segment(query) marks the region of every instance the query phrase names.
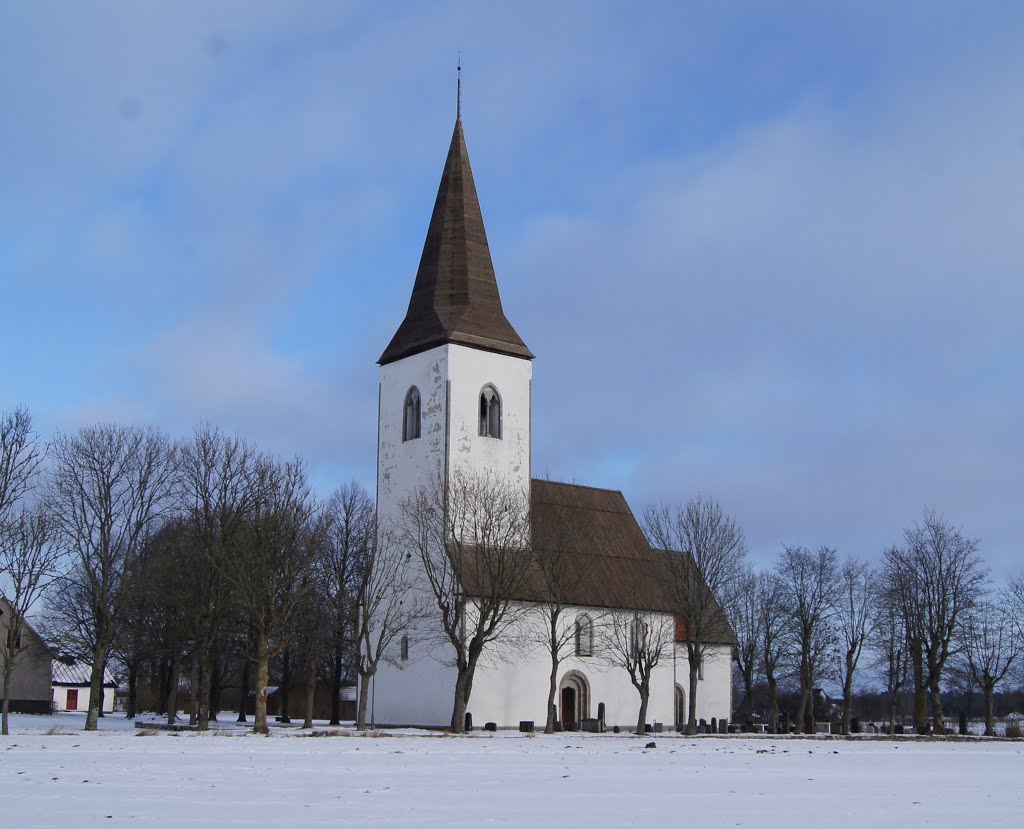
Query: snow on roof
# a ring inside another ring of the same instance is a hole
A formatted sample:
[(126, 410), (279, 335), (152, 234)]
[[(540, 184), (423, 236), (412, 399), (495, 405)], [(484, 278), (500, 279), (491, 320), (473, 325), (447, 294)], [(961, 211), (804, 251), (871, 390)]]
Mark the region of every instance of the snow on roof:
[[(61, 659), (54, 659), (52, 663), (52, 685), (86, 686), (90, 684), (92, 665), (79, 661), (68, 662)], [(104, 687), (118, 687), (110, 671), (104, 671)]]

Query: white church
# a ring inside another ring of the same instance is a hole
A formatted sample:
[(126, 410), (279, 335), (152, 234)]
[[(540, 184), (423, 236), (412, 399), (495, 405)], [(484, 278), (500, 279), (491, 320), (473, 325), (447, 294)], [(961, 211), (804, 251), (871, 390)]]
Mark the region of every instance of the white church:
[[(503, 312), (459, 114), (446, 161), (406, 316), (380, 358), (377, 494), (379, 520), (397, 521), (411, 496), (428, 481), (446, 481), (458, 469), (485, 472), (529, 493), (529, 523), (533, 544), (566, 542), (576, 574), (563, 623), (572, 631), (558, 677), (557, 720), (563, 728), (635, 728), (641, 699), (626, 670), (602, 653), (600, 621), (638, 609), (655, 614), (674, 632), (652, 674), (647, 722), (671, 729), (685, 722), (688, 667), (682, 621), (675, 618), (664, 577), (666, 557), (682, 554), (652, 549), (621, 492), (531, 478), (531, 385), (533, 356)], [(409, 630), (373, 680), (373, 716), (377, 725), (444, 727), (451, 721), (456, 672), (451, 646), (421, 627)], [(546, 647), (523, 648), (521, 635), (514, 646), (493, 642), (478, 666), (467, 709), (476, 727), (491, 721), (501, 728), (514, 728), (529, 720), (544, 728), (552, 660)], [(729, 719), (731, 704), (731, 659), (734, 637), (722, 615), (721, 631), (700, 669), (697, 719)], [(525, 610), (542, 599), (525, 586), (515, 598)], [(560, 522), (588, 528), (585, 536), (558, 532)], [(545, 620), (535, 615), (538, 632), (544, 631)]]

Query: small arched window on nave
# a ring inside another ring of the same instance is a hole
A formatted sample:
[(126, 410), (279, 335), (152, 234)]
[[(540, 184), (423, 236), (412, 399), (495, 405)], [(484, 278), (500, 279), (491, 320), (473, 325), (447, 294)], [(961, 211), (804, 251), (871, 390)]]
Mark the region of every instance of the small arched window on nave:
[(481, 389), (479, 400), (479, 435), (500, 439), (502, 435), (502, 409), (500, 397), (494, 385), (488, 384)]
[(575, 656), (591, 656), (593, 652), (593, 623), (590, 617), (584, 613), (576, 617), (575, 626)]
[(406, 441), (419, 438), (421, 433), (421, 405), (420, 394), (417, 387), (413, 386), (408, 391), (405, 400), (403, 411), (403, 426), (402, 441)]

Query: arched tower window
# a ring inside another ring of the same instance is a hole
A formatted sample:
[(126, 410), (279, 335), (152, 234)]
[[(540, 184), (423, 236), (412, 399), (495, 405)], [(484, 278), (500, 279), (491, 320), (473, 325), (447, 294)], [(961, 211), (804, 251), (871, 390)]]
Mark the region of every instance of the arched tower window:
[(405, 400), (403, 411), (403, 441), (419, 438), (421, 434), (421, 405), (420, 394), (417, 387), (413, 386), (408, 391)]
[(590, 617), (585, 614), (581, 614), (576, 618), (575, 625), (575, 656), (591, 656), (593, 651), (593, 623)]
[(502, 420), (501, 399), (494, 385), (488, 384), (481, 391), (479, 401), (479, 435), (500, 439), (502, 435)]

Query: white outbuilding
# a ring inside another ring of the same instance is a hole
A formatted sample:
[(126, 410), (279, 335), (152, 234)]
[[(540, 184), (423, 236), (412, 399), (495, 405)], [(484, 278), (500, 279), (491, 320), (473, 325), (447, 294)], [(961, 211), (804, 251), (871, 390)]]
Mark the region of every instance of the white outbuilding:
[[(59, 657), (52, 661), (52, 701), (54, 711), (88, 711), (91, 698), (90, 682), (92, 666), (85, 662), (65, 657)], [(114, 701), (117, 688), (113, 675), (107, 670), (104, 675), (102, 712), (106, 714), (112, 713), (114, 709)]]

